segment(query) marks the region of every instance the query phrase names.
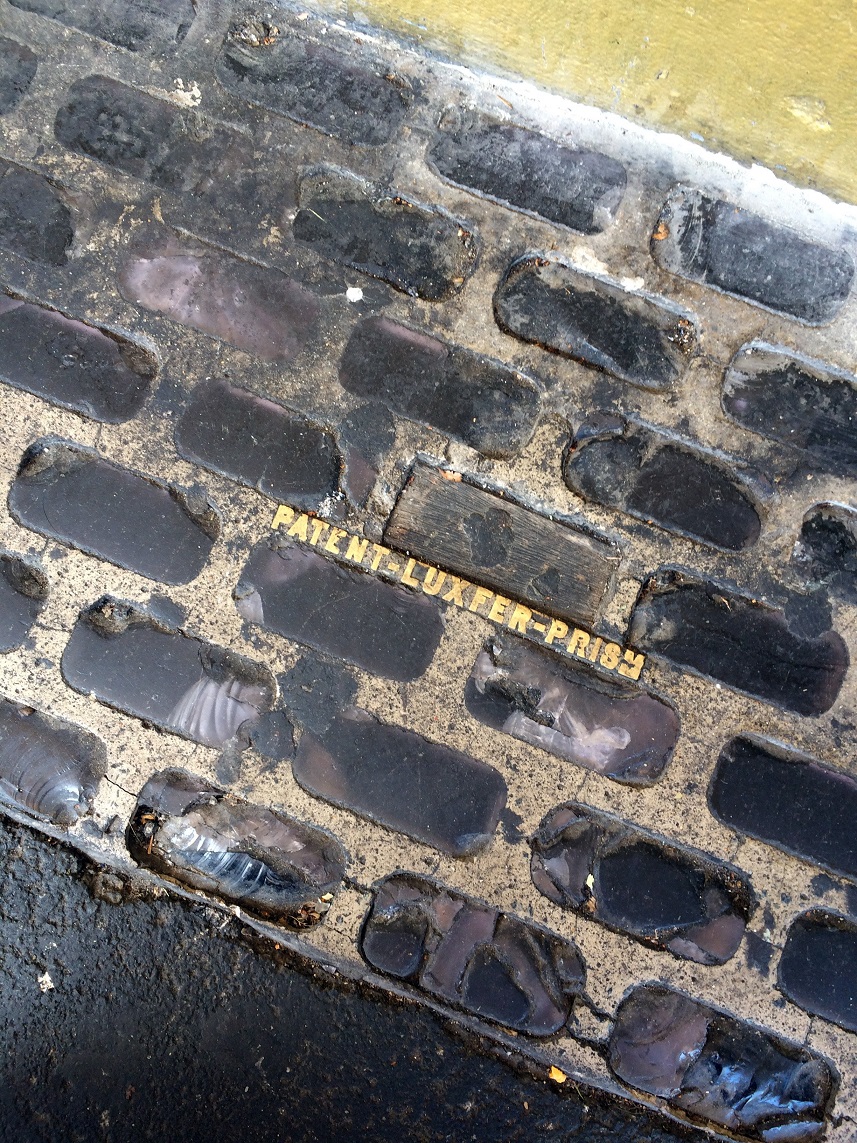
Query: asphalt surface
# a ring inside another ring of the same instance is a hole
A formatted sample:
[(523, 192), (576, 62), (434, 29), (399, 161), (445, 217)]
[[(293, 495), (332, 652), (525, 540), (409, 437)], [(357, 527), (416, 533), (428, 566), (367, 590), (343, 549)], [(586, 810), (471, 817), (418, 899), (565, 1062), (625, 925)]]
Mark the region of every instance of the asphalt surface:
[(550, 1139), (610, 1143), (673, 1143), (704, 1139), (702, 1132), (670, 1126), (641, 1109), (594, 1090), (540, 1080), (477, 1050), (441, 1019), (413, 1004), (397, 1003), (308, 966), (290, 963), (284, 950), (258, 944), (236, 918), (131, 884), (91, 864), (85, 857), (7, 819), (0, 819), (0, 1042), (4, 1064), (0, 1095), (0, 1139), (5, 1143), (106, 1140), (241, 1141), (292, 1143), (329, 1140), (500, 1141)]

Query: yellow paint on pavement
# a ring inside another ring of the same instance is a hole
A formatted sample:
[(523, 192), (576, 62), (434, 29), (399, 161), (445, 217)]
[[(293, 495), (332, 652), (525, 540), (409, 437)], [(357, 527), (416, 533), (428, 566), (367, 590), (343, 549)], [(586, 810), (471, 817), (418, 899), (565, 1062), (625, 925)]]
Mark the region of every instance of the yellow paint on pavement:
[(573, 98), (697, 141), (743, 160), (755, 160), (799, 184), (815, 187), (851, 202), (857, 202), (857, 8), (852, 0), (692, 0), (670, 4), (662, 0), (637, 0), (632, 4), (608, 0), (487, 0), (321, 0), (326, 9), (352, 21), (357, 15), (410, 37), (457, 60), (518, 75)]

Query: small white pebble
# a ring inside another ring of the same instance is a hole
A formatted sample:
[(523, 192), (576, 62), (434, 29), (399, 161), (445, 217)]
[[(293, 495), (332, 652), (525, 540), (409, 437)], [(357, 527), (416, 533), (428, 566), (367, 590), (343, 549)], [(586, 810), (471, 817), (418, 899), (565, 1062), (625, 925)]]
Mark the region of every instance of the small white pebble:
[(42, 975), (37, 978), (38, 985), (42, 993), (46, 993), (56, 988), (48, 972), (46, 970)]
[(362, 289), (358, 287), (348, 287), (346, 290), (346, 297), (349, 302), (354, 303), (362, 301), (364, 295)]

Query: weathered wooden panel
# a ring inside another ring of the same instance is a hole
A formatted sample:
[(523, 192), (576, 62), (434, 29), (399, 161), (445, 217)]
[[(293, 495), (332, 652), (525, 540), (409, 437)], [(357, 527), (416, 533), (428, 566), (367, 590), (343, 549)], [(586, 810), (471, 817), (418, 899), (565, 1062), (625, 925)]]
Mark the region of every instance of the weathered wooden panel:
[(596, 618), (620, 559), (614, 544), (569, 525), (552, 520), (493, 493), (486, 492), (429, 465), (416, 464), (383, 534), (386, 544), (429, 562), (461, 572), (468, 577), (535, 606), (552, 615), (591, 625)]

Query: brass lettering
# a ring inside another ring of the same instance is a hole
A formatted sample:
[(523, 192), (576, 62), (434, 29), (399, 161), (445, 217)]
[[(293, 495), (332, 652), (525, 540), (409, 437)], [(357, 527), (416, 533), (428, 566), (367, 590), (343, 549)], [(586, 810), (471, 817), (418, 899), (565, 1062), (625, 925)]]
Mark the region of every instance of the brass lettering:
[(293, 522), (287, 531), (287, 536), (294, 536), (304, 541), (307, 541), (307, 534), (309, 519), (305, 514), (300, 514)]
[(596, 637), (593, 643), (592, 642), (586, 652), (586, 657), (590, 662), (595, 662), (596, 660), (603, 641), (602, 637)]
[(348, 547), (346, 551), (345, 558), (359, 563), (363, 560), (370, 540), (356, 536), (351, 536)]
[(568, 652), (583, 658), (590, 641), (590, 637), (588, 633), (579, 629), (575, 629), (572, 634), (567, 645)]
[(599, 659), (600, 665), (610, 670), (615, 670), (620, 661), (621, 649), (616, 643), (608, 642), (604, 646)]
[(313, 526), (311, 534), (308, 542), (315, 547), (321, 537), (324, 531), (328, 529), (327, 523), (317, 518), (313, 520)]
[(623, 661), (618, 668), (618, 673), (623, 676), (635, 680), (639, 679), (645, 660), (645, 656), (641, 653), (635, 654), (632, 650), (628, 649), (624, 652)]
[(294, 509), (286, 505), (281, 504), (277, 508), (271, 525), (273, 529), (277, 529), (282, 525), (287, 525), (292, 521), (295, 515)]
[(334, 555), (340, 555), (342, 554), (338, 546), (339, 541), (347, 535), (346, 531), (337, 527), (332, 527), (329, 535), (324, 545), (324, 549)]
[(476, 587), (472, 598), (469, 605), (469, 611), (474, 612), (478, 611), (479, 607), (490, 600), (494, 597), (494, 593), (482, 587)]
[(414, 558), (410, 558), (402, 576), (402, 583), (414, 587), (418, 587), (421, 585), (421, 581), (413, 577), (412, 573), (414, 570), (416, 565), (416, 561)]
[[(271, 523), (272, 530), (286, 528), (286, 534), (331, 554), (357, 564), (364, 564), (371, 544), (372, 551), (369, 566), (372, 571), (398, 575), (402, 583), (474, 613), (487, 614), (487, 618), (523, 635), (540, 632), (546, 645), (561, 644), (566, 652), (633, 680), (639, 679), (646, 661), (644, 655), (576, 628), (569, 634), (568, 624), (562, 620), (534, 614), (531, 609), (459, 577), (409, 557), (403, 571), (392, 550), (284, 504), (278, 504)], [(340, 544), (347, 539), (348, 543), (344, 556)], [(424, 571), (422, 580), (416, 573), (418, 568)], [(465, 593), (472, 589), (473, 593), (466, 602)]]
[(509, 630), (516, 630), (523, 634), (527, 633), (527, 625), (532, 616), (531, 610), (520, 604), (516, 604), (513, 612), (507, 623)]
[(428, 567), (422, 585), (422, 589), (425, 594), (432, 596), (438, 595), (441, 590), (446, 579), (446, 572), (436, 569), (432, 567)]
[(450, 574), (451, 585), (447, 593), (441, 597), (443, 601), (452, 602), (463, 608), (465, 607), (462, 591), (469, 585), (467, 581)]
[(553, 643), (555, 639), (564, 639), (568, 634), (568, 626), (564, 621), (553, 619), (545, 637), (545, 643), (549, 645)]
[(510, 605), (511, 600), (496, 594), (494, 601), (488, 614), (488, 619), (498, 623), (504, 622), (506, 608)]

